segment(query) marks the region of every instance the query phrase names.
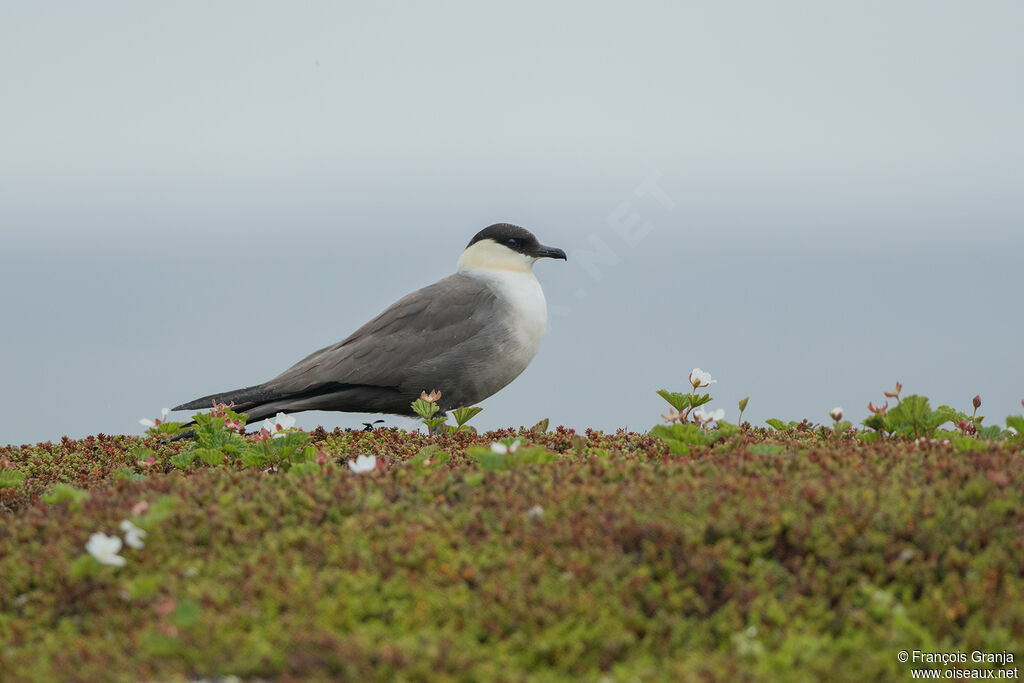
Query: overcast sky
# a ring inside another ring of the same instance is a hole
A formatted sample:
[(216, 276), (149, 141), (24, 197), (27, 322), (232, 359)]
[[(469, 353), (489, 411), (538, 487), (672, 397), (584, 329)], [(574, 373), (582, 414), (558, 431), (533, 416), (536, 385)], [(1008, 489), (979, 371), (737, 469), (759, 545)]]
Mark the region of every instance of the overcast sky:
[[(267, 380), (308, 353), (342, 338), (403, 294), (449, 274), (470, 236), (491, 222), (514, 221), (569, 253), (569, 261), (537, 264), (551, 313), (548, 335), (529, 370), (484, 405), (479, 427), (530, 425), (543, 417), (574, 427), (650, 429), (666, 406), (653, 392), (662, 387), (682, 390), (694, 365), (714, 373), (716, 404), (735, 420), (737, 399), (751, 396), (747, 417), (828, 420), (828, 409), (841, 404), (858, 421), (894, 382), (964, 410), (979, 392), (989, 419), (1020, 413), (1024, 387), (1021, 250), (1024, 246), (1024, 94), (1024, 6), (1017, 2), (858, 2), (854, 3), (518, 3), (489, 8), (480, 3), (2, 3), (0, 19), (0, 289), (5, 303), (0, 345), (0, 444), (141, 431), (137, 419), (195, 397)], [(299, 425), (358, 426), (362, 416), (307, 413)]]

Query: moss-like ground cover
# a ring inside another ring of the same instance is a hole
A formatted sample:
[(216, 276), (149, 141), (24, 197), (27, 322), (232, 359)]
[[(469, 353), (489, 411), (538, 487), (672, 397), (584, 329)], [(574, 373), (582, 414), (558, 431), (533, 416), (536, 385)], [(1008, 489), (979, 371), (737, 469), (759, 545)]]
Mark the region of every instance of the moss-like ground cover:
[[(195, 463), (182, 470), (169, 463), (188, 443), (116, 435), (0, 449), (7, 468), (24, 474), (21, 485), (0, 489), (0, 680), (172, 680), (229, 675), (261, 679), (433, 680), (907, 680), (910, 666), (897, 660), (899, 650), (1011, 652), (1024, 657), (1024, 448), (995, 440), (963, 453), (939, 441), (887, 440), (876, 444), (809, 433), (750, 430), (680, 455), (649, 435), (559, 431), (517, 434), (560, 455), (555, 461), (489, 471), (465, 452), (513, 432), (437, 436), (435, 440), (452, 458), (435, 470), (409, 462), (431, 437), (395, 431), (313, 433), (329, 464), (301, 474)], [(83, 548), (92, 532), (117, 533), (124, 518), (147, 530), (144, 549), (123, 548), (124, 567), (98, 565)], [(357, 474), (344, 464), (359, 454), (376, 454), (377, 470)], [(140, 445), (155, 450), (153, 465), (137, 462)]]

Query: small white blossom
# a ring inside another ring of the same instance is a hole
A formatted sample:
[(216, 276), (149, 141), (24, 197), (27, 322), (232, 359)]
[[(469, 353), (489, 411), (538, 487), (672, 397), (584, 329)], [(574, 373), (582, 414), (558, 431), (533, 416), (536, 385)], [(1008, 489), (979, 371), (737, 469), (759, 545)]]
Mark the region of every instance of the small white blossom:
[(121, 550), (122, 542), (120, 538), (116, 536), (108, 536), (100, 532), (91, 535), (89, 540), (85, 546), (86, 550), (97, 560), (103, 564), (115, 566), (124, 566), (126, 562), (125, 558), (117, 554)]
[(161, 418), (156, 421), (146, 418), (142, 418), (138, 420), (140, 424), (148, 428), (153, 427), (160, 423), (166, 422), (170, 409), (166, 407), (161, 410)]
[(712, 411), (706, 411), (702, 408), (698, 408), (693, 411), (693, 416), (702, 422), (707, 423), (714, 421), (718, 421), (723, 419), (725, 415), (725, 410), (720, 408)]
[(837, 406), (832, 409), (829, 414), (834, 421), (838, 421), (842, 419), (843, 415), (843, 409)]
[(702, 388), (708, 386), (712, 383), (716, 383), (718, 381), (713, 379), (710, 373), (702, 370), (699, 368), (694, 368), (689, 375), (689, 381), (694, 388)]
[(282, 412), (278, 412), (274, 419), (267, 418), (262, 424), (262, 428), (269, 432), (275, 438), (283, 436), (285, 431), (293, 428), (296, 422), (295, 418)]
[(348, 461), (348, 465), (353, 472), (360, 473), (371, 471), (375, 469), (376, 465), (376, 456), (372, 455), (359, 455), (355, 461)]
[(130, 520), (125, 520), (121, 522), (120, 527), (125, 535), (125, 542), (129, 546), (136, 549), (140, 549), (144, 547), (144, 543), (142, 539), (146, 537), (147, 532), (133, 524)]
[(543, 507), (538, 504), (528, 509), (526, 513), (526, 516), (531, 519), (536, 519), (542, 517), (544, 513)]
[(491, 444), (491, 450), (496, 453), (501, 454), (508, 454), (515, 453), (518, 449), (520, 445), (520, 440), (516, 439), (509, 445), (499, 442), (495, 442)]

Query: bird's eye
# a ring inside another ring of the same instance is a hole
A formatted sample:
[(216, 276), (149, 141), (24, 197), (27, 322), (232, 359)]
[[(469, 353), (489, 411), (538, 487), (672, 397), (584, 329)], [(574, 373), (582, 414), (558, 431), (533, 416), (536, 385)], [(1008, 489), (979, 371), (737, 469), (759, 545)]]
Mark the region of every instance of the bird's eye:
[(514, 248), (519, 246), (519, 240), (516, 238), (509, 238), (506, 240), (506, 244), (510, 247)]

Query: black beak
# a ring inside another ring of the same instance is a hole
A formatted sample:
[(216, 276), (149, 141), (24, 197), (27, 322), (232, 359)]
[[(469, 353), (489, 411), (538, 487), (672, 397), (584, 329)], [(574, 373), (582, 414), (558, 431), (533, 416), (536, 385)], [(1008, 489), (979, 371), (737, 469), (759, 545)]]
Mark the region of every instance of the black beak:
[(566, 254), (562, 249), (541, 245), (530, 254), (537, 258), (552, 258), (556, 259), (567, 260)]

